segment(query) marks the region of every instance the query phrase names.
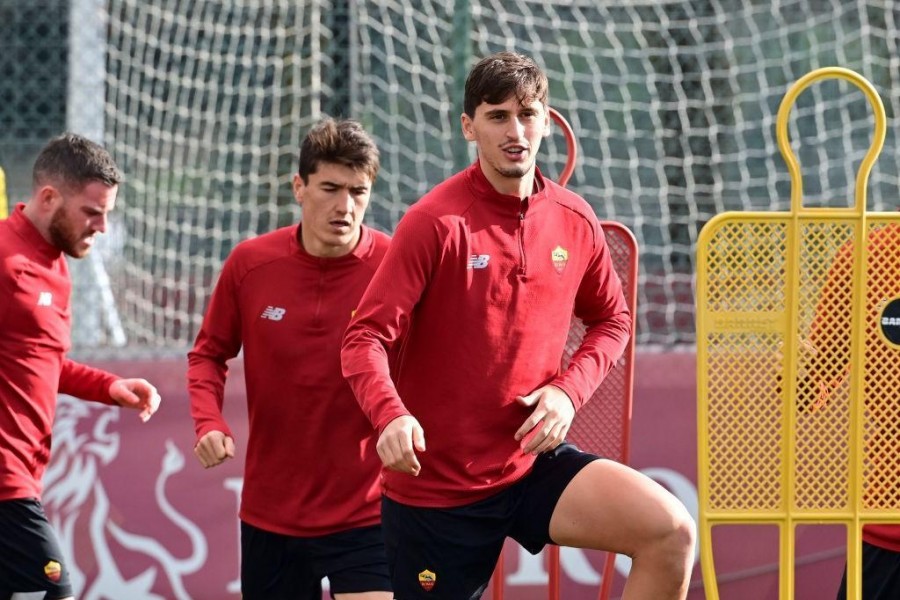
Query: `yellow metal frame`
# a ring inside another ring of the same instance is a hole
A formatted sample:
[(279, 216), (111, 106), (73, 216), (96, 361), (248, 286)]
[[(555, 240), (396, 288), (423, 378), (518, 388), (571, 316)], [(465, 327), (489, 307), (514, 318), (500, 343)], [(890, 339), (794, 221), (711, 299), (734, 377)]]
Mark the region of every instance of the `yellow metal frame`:
[[(865, 318), (853, 317), (849, 375), (840, 382), (846, 386), (847, 401), (815, 414), (813, 409), (802, 409), (795, 384), (807, 377), (802, 365), (807, 350), (801, 333), (810, 322), (810, 293), (826, 275), (832, 232), (845, 232), (849, 242), (866, 240), (872, 228), (900, 225), (897, 214), (866, 213), (866, 191), (869, 173), (883, 146), (886, 133), (885, 109), (875, 89), (865, 78), (847, 68), (832, 67), (815, 70), (797, 81), (788, 91), (779, 108), (776, 126), (777, 142), (791, 176), (791, 208), (789, 212), (747, 212), (719, 214), (702, 229), (698, 243), (697, 312), (699, 515), (701, 560), (706, 598), (719, 599), (713, 558), (712, 529), (714, 525), (763, 524), (778, 526), (780, 559), (779, 597), (790, 600), (794, 594), (795, 527), (799, 524), (841, 524), (847, 526), (848, 598), (860, 598), (862, 524), (900, 520), (897, 509), (873, 510), (863, 508), (863, 444), (864, 350), (867, 342)], [(863, 91), (874, 112), (874, 136), (856, 177), (854, 205), (847, 208), (803, 207), (802, 175), (788, 138), (788, 119), (797, 97), (813, 83), (834, 78), (846, 80)], [(866, 276), (852, 277), (852, 315), (866, 314)], [(868, 274), (868, 243), (853, 244), (853, 274)], [(838, 500), (806, 500), (806, 478)], [(828, 455), (830, 443), (839, 448), (830, 459), (817, 466), (816, 450)], [(819, 465), (828, 470), (829, 481), (817, 481)], [(803, 450), (804, 436), (812, 432), (812, 445)], [(846, 473), (834, 475), (834, 465), (846, 466)], [(812, 284), (806, 269), (820, 276)], [(745, 352), (742, 339), (754, 348)], [(732, 448), (743, 442), (748, 448)]]
[(7, 194), (5, 173), (0, 166), (0, 219), (5, 219), (8, 215), (8, 199)]

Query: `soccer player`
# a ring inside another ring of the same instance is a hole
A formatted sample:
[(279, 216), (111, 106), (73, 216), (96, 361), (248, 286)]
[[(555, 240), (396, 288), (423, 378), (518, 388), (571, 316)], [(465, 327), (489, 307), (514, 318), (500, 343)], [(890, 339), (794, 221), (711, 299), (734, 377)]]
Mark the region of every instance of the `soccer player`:
[(379, 154), (373, 141), (356, 121), (325, 119), (309, 131), (300, 148), (299, 170), (293, 177), (293, 194), (302, 208), (302, 222), (238, 244), (225, 262), (189, 360), (189, 391), (197, 438), (195, 452), (203, 467), (213, 467), (234, 456), (235, 442), (221, 412), (228, 361), (243, 347), (249, 420), (249, 432), (241, 507), (242, 593), (244, 600), (321, 599), (321, 579), (327, 575), (335, 599), (386, 600), (392, 598), (380, 524), (379, 495), (379, 464), (373, 432), (340, 371), (340, 346), (343, 333), (358, 302), (390, 243), (388, 236), (361, 225), (379, 167)]
[[(630, 316), (598, 221), (585, 200), (542, 176), (534, 161), (549, 126), (547, 77), (529, 57), (504, 51), (481, 60), (467, 76), (461, 125), (466, 140), (475, 143), (479, 157), (472, 165), (437, 186), (408, 210), (396, 229), (392, 245), (362, 300), (345, 336), (342, 351), (343, 371), (379, 436), (377, 449), (384, 465), (382, 519), (395, 593), (397, 599), (432, 598), (459, 600), (482, 596), (507, 535), (535, 554), (547, 543), (607, 550), (632, 556), (633, 562), (624, 597), (660, 600), (685, 597), (693, 559), (694, 525), (685, 508), (661, 486), (628, 467), (583, 452), (564, 441), (575, 414), (619, 358), (630, 334)], [(562, 373), (559, 367), (573, 311), (588, 327), (582, 344)], [(399, 345), (400, 349), (392, 381), (388, 355)]]
[(42, 478), (49, 459), (57, 393), (63, 393), (89, 400), (137, 409), (142, 420), (147, 421), (160, 404), (156, 388), (143, 379), (125, 379), (65, 358), (70, 346), (70, 303), (71, 283), (65, 255), (80, 259), (89, 253), (97, 235), (106, 232), (108, 213), (113, 209), (122, 175), (104, 148), (74, 133), (54, 138), (41, 150), (34, 165), (32, 194), (27, 203), (17, 205), (9, 218), (0, 222), (0, 533), (0, 598), (68, 598), (73, 594), (66, 560), (41, 506)]
[[(896, 482), (895, 458), (900, 447), (895, 414), (900, 383), (900, 372), (896, 369), (897, 349), (896, 328), (887, 324), (886, 311), (896, 310), (900, 304), (900, 280), (897, 276), (897, 267), (900, 263), (900, 224), (893, 223), (869, 232), (867, 239), (870, 273), (866, 288), (865, 308), (857, 317), (864, 319), (866, 363), (873, 369), (881, 368), (881, 377), (868, 376), (864, 381), (866, 431), (865, 442), (866, 479), (869, 483), (863, 493), (878, 495), (884, 492), (874, 482)], [(807, 374), (800, 386), (800, 406), (813, 412), (823, 410), (838, 395), (849, 394), (853, 306), (852, 302), (854, 245), (847, 242), (838, 250), (823, 287), (807, 343), (803, 345), (802, 365)], [(864, 525), (862, 553), (862, 600), (894, 600), (900, 597), (900, 522)], [(846, 568), (837, 595), (838, 600), (847, 599)], [(841, 405), (848, 401), (844, 395)]]

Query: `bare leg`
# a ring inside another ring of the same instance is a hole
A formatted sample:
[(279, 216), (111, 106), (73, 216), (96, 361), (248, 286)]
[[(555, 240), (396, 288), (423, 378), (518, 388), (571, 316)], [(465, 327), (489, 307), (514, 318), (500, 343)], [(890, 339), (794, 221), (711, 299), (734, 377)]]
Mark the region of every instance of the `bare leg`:
[(695, 524), (682, 504), (660, 485), (633, 469), (608, 460), (599, 460), (591, 463), (579, 472), (562, 494), (551, 519), (550, 536), (558, 545), (611, 551), (630, 556), (634, 562), (622, 597), (631, 600), (678, 600), (686, 597), (694, 556)]

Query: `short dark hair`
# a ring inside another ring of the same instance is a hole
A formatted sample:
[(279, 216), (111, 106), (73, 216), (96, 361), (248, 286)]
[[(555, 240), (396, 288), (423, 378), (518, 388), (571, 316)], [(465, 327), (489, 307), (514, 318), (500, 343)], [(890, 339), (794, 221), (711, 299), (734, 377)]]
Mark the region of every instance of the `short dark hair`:
[(468, 116), (474, 117), (476, 107), (482, 103), (501, 104), (514, 94), (521, 104), (528, 104), (536, 99), (546, 106), (548, 102), (548, 80), (546, 74), (530, 57), (512, 52), (500, 52), (483, 58), (475, 65), (466, 80), (464, 100), (464, 111)]
[(35, 188), (48, 183), (64, 186), (73, 190), (81, 190), (89, 183), (99, 181), (110, 187), (117, 185), (125, 179), (108, 152), (100, 145), (78, 134), (66, 132), (50, 140), (39, 153), (33, 168), (33, 184)]
[(325, 118), (309, 130), (301, 145), (298, 172), (304, 183), (308, 183), (308, 177), (317, 171), (319, 163), (332, 163), (342, 165), (367, 175), (374, 181), (380, 168), (379, 152), (375, 143), (365, 131), (360, 123), (352, 119), (337, 120), (330, 118)]

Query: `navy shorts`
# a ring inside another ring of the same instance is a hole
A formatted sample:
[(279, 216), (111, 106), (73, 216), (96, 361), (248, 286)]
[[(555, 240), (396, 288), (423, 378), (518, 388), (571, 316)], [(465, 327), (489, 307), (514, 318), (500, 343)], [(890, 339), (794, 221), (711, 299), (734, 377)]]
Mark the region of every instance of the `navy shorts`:
[[(900, 596), (900, 552), (896, 552), (863, 542), (862, 553), (862, 598), (866, 600), (897, 600)], [(846, 587), (846, 567), (844, 573), (837, 596), (838, 600), (846, 600), (847, 596)]]
[(318, 537), (304, 538), (273, 533), (250, 525), (241, 521), (241, 549), (242, 553), (241, 576), (242, 600), (322, 600), (321, 578), (328, 576), (332, 597), (337, 593), (358, 593), (372, 591), (391, 591), (381, 526), (374, 526), (358, 528)]
[(383, 496), (381, 517), (396, 600), (409, 600), (418, 598), (459, 600), (480, 598), (489, 582), (506, 537), (512, 537), (531, 553), (536, 554), (548, 543), (552, 543), (549, 534), (550, 520), (560, 497), (570, 482), (583, 467), (601, 457), (581, 451), (573, 445), (564, 443), (552, 451), (539, 455), (531, 472), (510, 487), (495, 495), (472, 504), (444, 509), (407, 506)]
[(40, 502), (35, 499), (0, 500), (0, 569), (0, 600), (5, 600), (15, 593), (45, 592), (44, 599), (49, 600), (70, 597), (73, 593), (66, 562), (63, 558), (58, 541), (47, 519)]

